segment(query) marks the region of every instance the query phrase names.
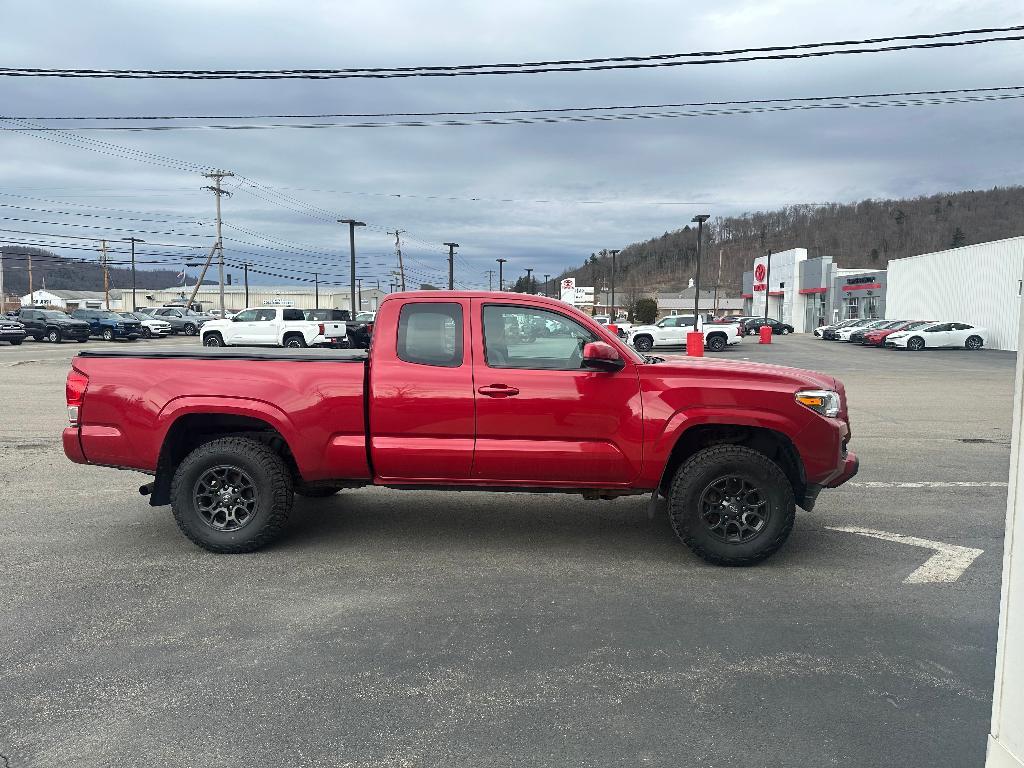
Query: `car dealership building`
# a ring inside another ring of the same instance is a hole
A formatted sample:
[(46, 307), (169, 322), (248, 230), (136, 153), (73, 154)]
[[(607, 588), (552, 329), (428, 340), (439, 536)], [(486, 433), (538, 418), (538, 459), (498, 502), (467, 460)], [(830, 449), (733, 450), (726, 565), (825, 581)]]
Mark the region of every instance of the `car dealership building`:
[(885, 270), (842, 269), (828, 255), (809, 259), (805, 248), (795, 248), (765, 256), (755, 259), (752, 270), (743, 275), (744, 312), (749, 315), (770, 317), (792, 325), (795, 332), (811, 332), (815, 327), (851, 318), (884, 318), (886, 310), (887, 275)]

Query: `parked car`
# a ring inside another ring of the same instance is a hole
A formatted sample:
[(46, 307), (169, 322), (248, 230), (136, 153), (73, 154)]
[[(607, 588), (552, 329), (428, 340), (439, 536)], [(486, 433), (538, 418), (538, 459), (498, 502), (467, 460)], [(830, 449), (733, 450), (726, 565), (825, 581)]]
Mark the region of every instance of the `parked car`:
[[(650, 352), (654, 347), (685, 346), (687, 341), (687, 334), (694, 330), (694, 316), (672, 315), (663, 318), (654, 325), (632, 326), (627, 342), (640, 352)], [(740, 343), (743, 335), (741, 325), (704, 324), (703, 318), (698, 318), (696, 329), (703, 332), (705, 347), (712, 351), (721, 351), (732, 345)]]
[[(879, 319), (872, 319), (858, 325), (852, 325), (835, 331), (835, 341), (848, 342), (854, 341), (853, 336), (858, 333), (864, 330), (877, 328), (885, 325), (887, 321)], [(859, 339), (855, 340), (859, 343)]]
[(174, 306), (175, 307), (164, 307), (144, 310), (144, 313), (157, 319), (168, 322), (171, 326), (171, 334), (183, 333), (188, 336), (195, 336), (204, 325), (215, 318), (211, 315), (199, 313), (192, 309)]
[(884, 342), (887, 337), (893, 333), (905, 330), (913, 330), (933, 324), (936, 321), (914, 321), (912, 322), (903, 322), (895, 327), (889, 327), (870, 330), (865, 332), (864, 337), (861, 343), (868, 346), (884, 346)]
[(112, 341), (119, 339), (134, 341), (142, 336), (142, 326), (139, 321), (125, 319), (115, 312), (106, 310), (77, 309), (73, 312), (71, 317), (84, 321), (90, 326), (90, 335), (100, 337), (106, 341)]
[(904, 348), (914, 352), (927, 348), (959, 347), (977, 351), (984, 346), (987, 334), (986, 329), (962, 323), (933, 323), (920, 328), (892, 333), (885, 340), (884, 345), (888, 348)]
[(120, 312), (119, 314), (127, 320), (138, 320), (141, 324), (142, 338), (162, 338), (170, 335), (172, 328), (170, 323), (164, 320), (146, 314), (142, 312)]
[[(331, 323), (344, 323), (345, 332), (343, 336), (337, 336), (339, 329), (332, 330), (336, 342), (324, 346), (335, 346), (345, 348), (355, 348), (368, 349), (373, 325), (373, 320), (352, 321), (348, 309), (308, 309), (302, 310), (303, 318), (309, 321)], [(371, 315), (374, 313), (360, 313), (360, 315)]]
[(240, 345), (297, 347), (328, 346), (342, 346), (347, 334), (346, 323), (330, 321), (316, 322), (306, 320), (302, 309), (281, 307), (262, 307), (242, 310), (231, 319), (207, 321), (202, 328), (202, 345), (212, 347)]
[(20, 345), (27, 335), (24, 325), (18, 321), (5, 317), (0, 320), (0, 341), (5, 341), (15, 346)]
[(825, 338), (825, 334), (828, 332), (837, 330), (857, 321), (854, 319), (848, 319), (831, 324), (819, 326), (813, 329), (813, 336), (820, 338)]
[(82, 320), (74, 319), (66, 313), (60, 310), (24, 308), (19, 315), (19, 320), (24, 324), (26, 332), (38, 342), (44, 338), (56, 344), (65, 339), (87, 342), (91, 334), (91, 328), (89, 323)]
[(743, 325), (746, 335), (758, 335), (762, 326), (767, 325), (771, 327), (773, 335), (784, 335), (793, 333), (794, 329), (792, 325), (770, 318), (753, 318), (745, 321)]
[(849, 342), (864, 345), (865, 334), (878, 330), (894, 330), (906, 325), (906, 321), (900, 320), (879, 320), (876, 324), (859, 327), (850, 335)]
[(869, 323), (874, 322), (874, 319), (868, 318), (862, 319), (851, 319), (824, 329), (822, 336), (823, 339), (833, 341), (837, 340), (839, 332), (854, 328), (858, 328)]
[[(749, 565), (764, 560), (784, 544), (794, 524), (797, 505), (810, 510), (822, 488), (841, 486), (858, 472), (858, 459), (848, 448), (850, 432), (844, 387), (834, 377), (811, 371), (734, 361), (644, 358), (577, 310), (547, 297), (481, 292), (426, 291), (395, 294), (383, 299), (377, 320), (378, 338), (371, 350), (170, 350), (151, 347), (134, 353), (90, 349), (75, 358), (65, 386), (69, 421), (61, 442), (73, 462), (135, 470), (154, 475), (140, 490), (154, 506), (170, 504), (181, 532), (199, 546), (218, 553), (249, 552), (267, 545), (284, 534), (295, 494), (321, 497), (361, 485), (580, 493), (589, 499), (664, 494), (676, 536), (704, 560), (721, 565)], [(506, 339), (507, 318), (527, 315), (571, 327), (571, 334), (520, 345)]]

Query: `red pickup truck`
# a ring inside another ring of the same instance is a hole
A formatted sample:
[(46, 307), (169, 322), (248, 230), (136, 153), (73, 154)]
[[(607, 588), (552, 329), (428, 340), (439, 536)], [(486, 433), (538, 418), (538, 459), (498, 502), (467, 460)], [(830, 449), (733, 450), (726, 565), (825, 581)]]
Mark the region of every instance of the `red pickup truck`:
[(553, 299), (512, 293), (431, 291), (393, 294), (380, 303), (371, 350), (245, 349), (86, 350), (75, 357), (66, 388), (70, 425), (63, 433), (64, 452), (72, 461), (141, 471), (155, 477), (140, 489), (154, 506), (170, 504), (181, 531), (197, 545), (216, 552), (246, 552), (266, 545), (281, 534), (296, 495), (317, 497), (368, 484), (404, 489), (574, 492), (598, 500), (639, 493), (665, 497), (676, 536), (704, 559), (722, 565), (748, 565), (768, 557), (784, 543), (793, 527), (796, 504), (810, 511), (821, 488), (840, 486), (856, 473), (859, 461), (847, 448), (850, 430), (843, 384), (828, 375), (778, 366), (687, 357), (665, 358), (640, 355), (586, 315)]

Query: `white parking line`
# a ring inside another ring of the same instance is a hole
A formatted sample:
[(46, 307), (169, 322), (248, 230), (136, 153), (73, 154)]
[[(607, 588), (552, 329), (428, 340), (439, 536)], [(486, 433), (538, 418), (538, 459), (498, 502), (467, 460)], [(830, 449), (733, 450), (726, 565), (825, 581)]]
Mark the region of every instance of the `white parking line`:
[(910, 574), (903, 582), (909, 584), (948, 582), (955, 582), (984, 550), (943, 543), (911, 536), (870, 529), (855, 527), (836, 527), (826, 526), (828, 530), (841, 531), (934, 550), (935, 552), (925, 563)]
[(1008, 487), (1008, 481), (903, 481), (897, 482), (865, 481), (863, 482), (848, 482), (842, 487), (879, 488), (957, 488), (961, 487), (972, 488), (988, 487), (999, 488)]

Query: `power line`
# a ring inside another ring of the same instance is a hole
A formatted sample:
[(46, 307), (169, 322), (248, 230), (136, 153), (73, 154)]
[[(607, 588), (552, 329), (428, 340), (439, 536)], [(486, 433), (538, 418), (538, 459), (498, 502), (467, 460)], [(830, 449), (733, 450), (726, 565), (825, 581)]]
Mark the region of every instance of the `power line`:
[[(747, 106), (724, 108), (622, 112), (571, 113), (543, 115), (527, 114), (490, 118), (438, 120), (419, 120), (364, 122), (279, 123), (180, 125), (124, 125), (76, 126), (77, 131), (112, 132), (231, 131), (270, 130), (286, 129), (299, 130), (317, 130), (337, 128), (362, 129), (416, 127), (448, 127), (495, 126), (628, 121), (673, 118), (717, 117), (782, 112), (896, 107), (910, 107), (1002, 101), (1024, 98), (1024, 87), (1016, 86), (1007, 93), (978, 93), (953, 96), (876, 100), (871, 101), (835, 97), (831, 100), (783, 104), (779, 103), (756, 106), (757, 102), (736, 102)], [(65, 129), (49, 127), (17, 128), (2, 127), (2, 131), (35, 134), (41, 132), (64, 132)]]
[[(332, 69), (209, 70), (205, 69), (169, 70), (147, 69), (18, 68), (0, 68), (0, 76), (24, 77), (147, 79), (230, 79), (234, 80), (323, 79), (365, 79), (526, 74), (633, 69), (788, 59), (966, 46), (1024, 39), (1022, 35), (963, 40), (943, 40), (936, 42), (907, 42), (879, 47), (861, 47), (904, 41), (939, 40), (945, 38), (1021, 31), (1024, 25), (850, 40), (680, 53), (509, 63), (397, 67), (371, 67)], [(839, 50), (813, 50), (832, 47)]]

